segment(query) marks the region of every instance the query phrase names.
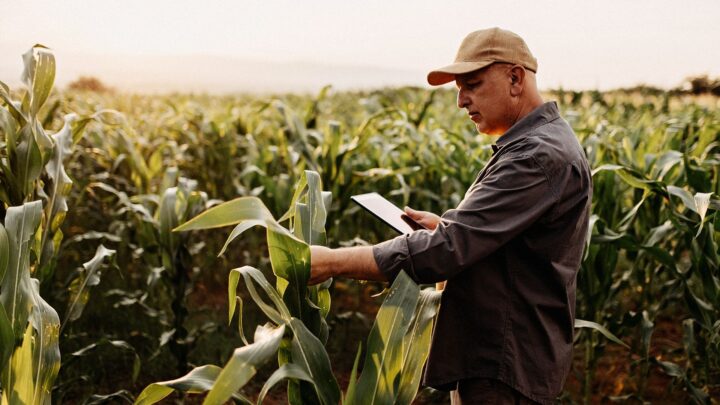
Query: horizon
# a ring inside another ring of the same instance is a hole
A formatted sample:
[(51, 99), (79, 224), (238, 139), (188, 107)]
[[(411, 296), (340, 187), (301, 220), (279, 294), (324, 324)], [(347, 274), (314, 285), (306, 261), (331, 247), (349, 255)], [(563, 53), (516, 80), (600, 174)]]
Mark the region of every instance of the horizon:
[(618, 0), (595, 4), (580, 4), (567, 0), (544, 4), (527, 0), (509, 1), (501, 5), (484, 5), (465, 0), (444, 3), (446, 18), (438, 18), (437, 3), (371, 0), (360, 5), (318, 0), (300, 4), (287, 0), (197, 3), (186, 1), (157, 0), (147, 4), (139, 0), (101, 4), (70, 0), (61, 4), (38, 0), (14, 4), (12, 13), (0, 13), (0, 80), (17, 88), (22, 70), (22, 54), (36, 42), (52, 48), (57, 62), (56, 84), (61, 88), (82, 76), (95, 77), (116, 90), (137, 93), (203, 92), (212, 94), (272, 92), (313, 92), (328, 84), (339, 90), (356, 90), (410, 85), (430, 88), (424, 81), (428, 70), (451, 63), (463, 36), (479, 27), (500, 26), (521, 34), (539, 61), (538, 84), (541, 89), (608, 90), (644, 85), (666, 89), (679, 88), (687, 78), (699, 76), (720, 77), (720, 52), (712, 39), (720, 37), (720, 26), (712, 18), (720, 13), (720, 2), (706, 0), (693, 3), (693, 8), (667, 1), (640, 0), (629, 4)]

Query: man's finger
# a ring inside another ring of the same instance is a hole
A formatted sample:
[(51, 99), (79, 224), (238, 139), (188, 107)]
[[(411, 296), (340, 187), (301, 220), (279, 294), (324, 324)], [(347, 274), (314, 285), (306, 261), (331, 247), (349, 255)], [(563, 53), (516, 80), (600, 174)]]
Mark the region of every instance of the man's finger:
[(404, 206), (404, 211), (406, 214), (414, 219), (420, 217), (421, 217), (420, 212), (417, 211), (411, 208), (406, 206), (405, 208)]

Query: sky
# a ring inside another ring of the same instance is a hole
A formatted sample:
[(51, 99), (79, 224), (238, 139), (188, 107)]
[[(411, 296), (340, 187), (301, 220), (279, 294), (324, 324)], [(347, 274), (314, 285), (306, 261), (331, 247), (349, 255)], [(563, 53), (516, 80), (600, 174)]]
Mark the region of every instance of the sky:
[(669, 88), (680, 85), (687, 76), (706, 74), (720, 78), (720, 23), (720, 1), (610, 0), (599, 2), (560, 0), (451, 1), (393, 0), (260, 0), (208, 1), (164, 0), (82, 1), (0, 0), (0, 80), (17, 87), (22, 69), (21, 55), (35, 43), (42, 43), (55, 51), (58, 69), (56, 84), (62, 86), (82, 75), (92, 75), (121, 90), (148, 92), (182, 91), (225, 93), (240, 91), (314, 91), (326, 84), (342, 89), (403, 85), (424, 85), (428, 70), (452, 63), (459, 44), (468, 32), (497, 25), (522, 35), (539, 62), (538, 83), (541, 88), (606, 89), (643, 84)]

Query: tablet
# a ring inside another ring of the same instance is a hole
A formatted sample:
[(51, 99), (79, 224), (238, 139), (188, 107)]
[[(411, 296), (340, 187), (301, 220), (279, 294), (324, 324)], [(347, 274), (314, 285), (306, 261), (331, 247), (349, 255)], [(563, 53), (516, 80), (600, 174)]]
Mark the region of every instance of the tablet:
[(375, 216), (387, 224), (400, 234), (408, 234), (418, 229), (425, 229), (424, 227), (413, 220), (404, 213), (404, 211), (374, 191), (373, 193), (351, 196), (351, 200), (356, 203)]

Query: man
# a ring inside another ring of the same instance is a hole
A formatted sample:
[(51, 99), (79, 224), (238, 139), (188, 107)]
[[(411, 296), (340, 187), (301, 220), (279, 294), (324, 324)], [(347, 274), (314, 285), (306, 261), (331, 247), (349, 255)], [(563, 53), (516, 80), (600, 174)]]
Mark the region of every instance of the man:
[(459, 206), (444, 213), (441, 217), (427, 212), (405, 209), (408, 215), (428, 228), (369, 247), (334, 249), (312, 246), (312, 284), (334, 276), (371, 280), (391, 280), (403, 269), (419, 284), (446, 281), (424, 377), (424, 385), (443, 390), (452, 390), (451, 397), (455, 404), (502, 403), (552, 403), (561, 390), (571, 365), (576, 282), (587, 232), (592, 190), (591, 174), (584, 154), (571, 128), (560, 116), (555, 102), (544, 103), (537, 89), (535, 77), (537, 62), (522, 39), (512, 32), (494, 28), (472, 32), (463, 41), (453, 64), (429, 73), (428, 82), (432, 85), (440, 85), (454, 80), (458, 89), (457, 106), (466, 110), (479, 132), (499, 137), (493, 146), (494, 154), (467, 192)]

